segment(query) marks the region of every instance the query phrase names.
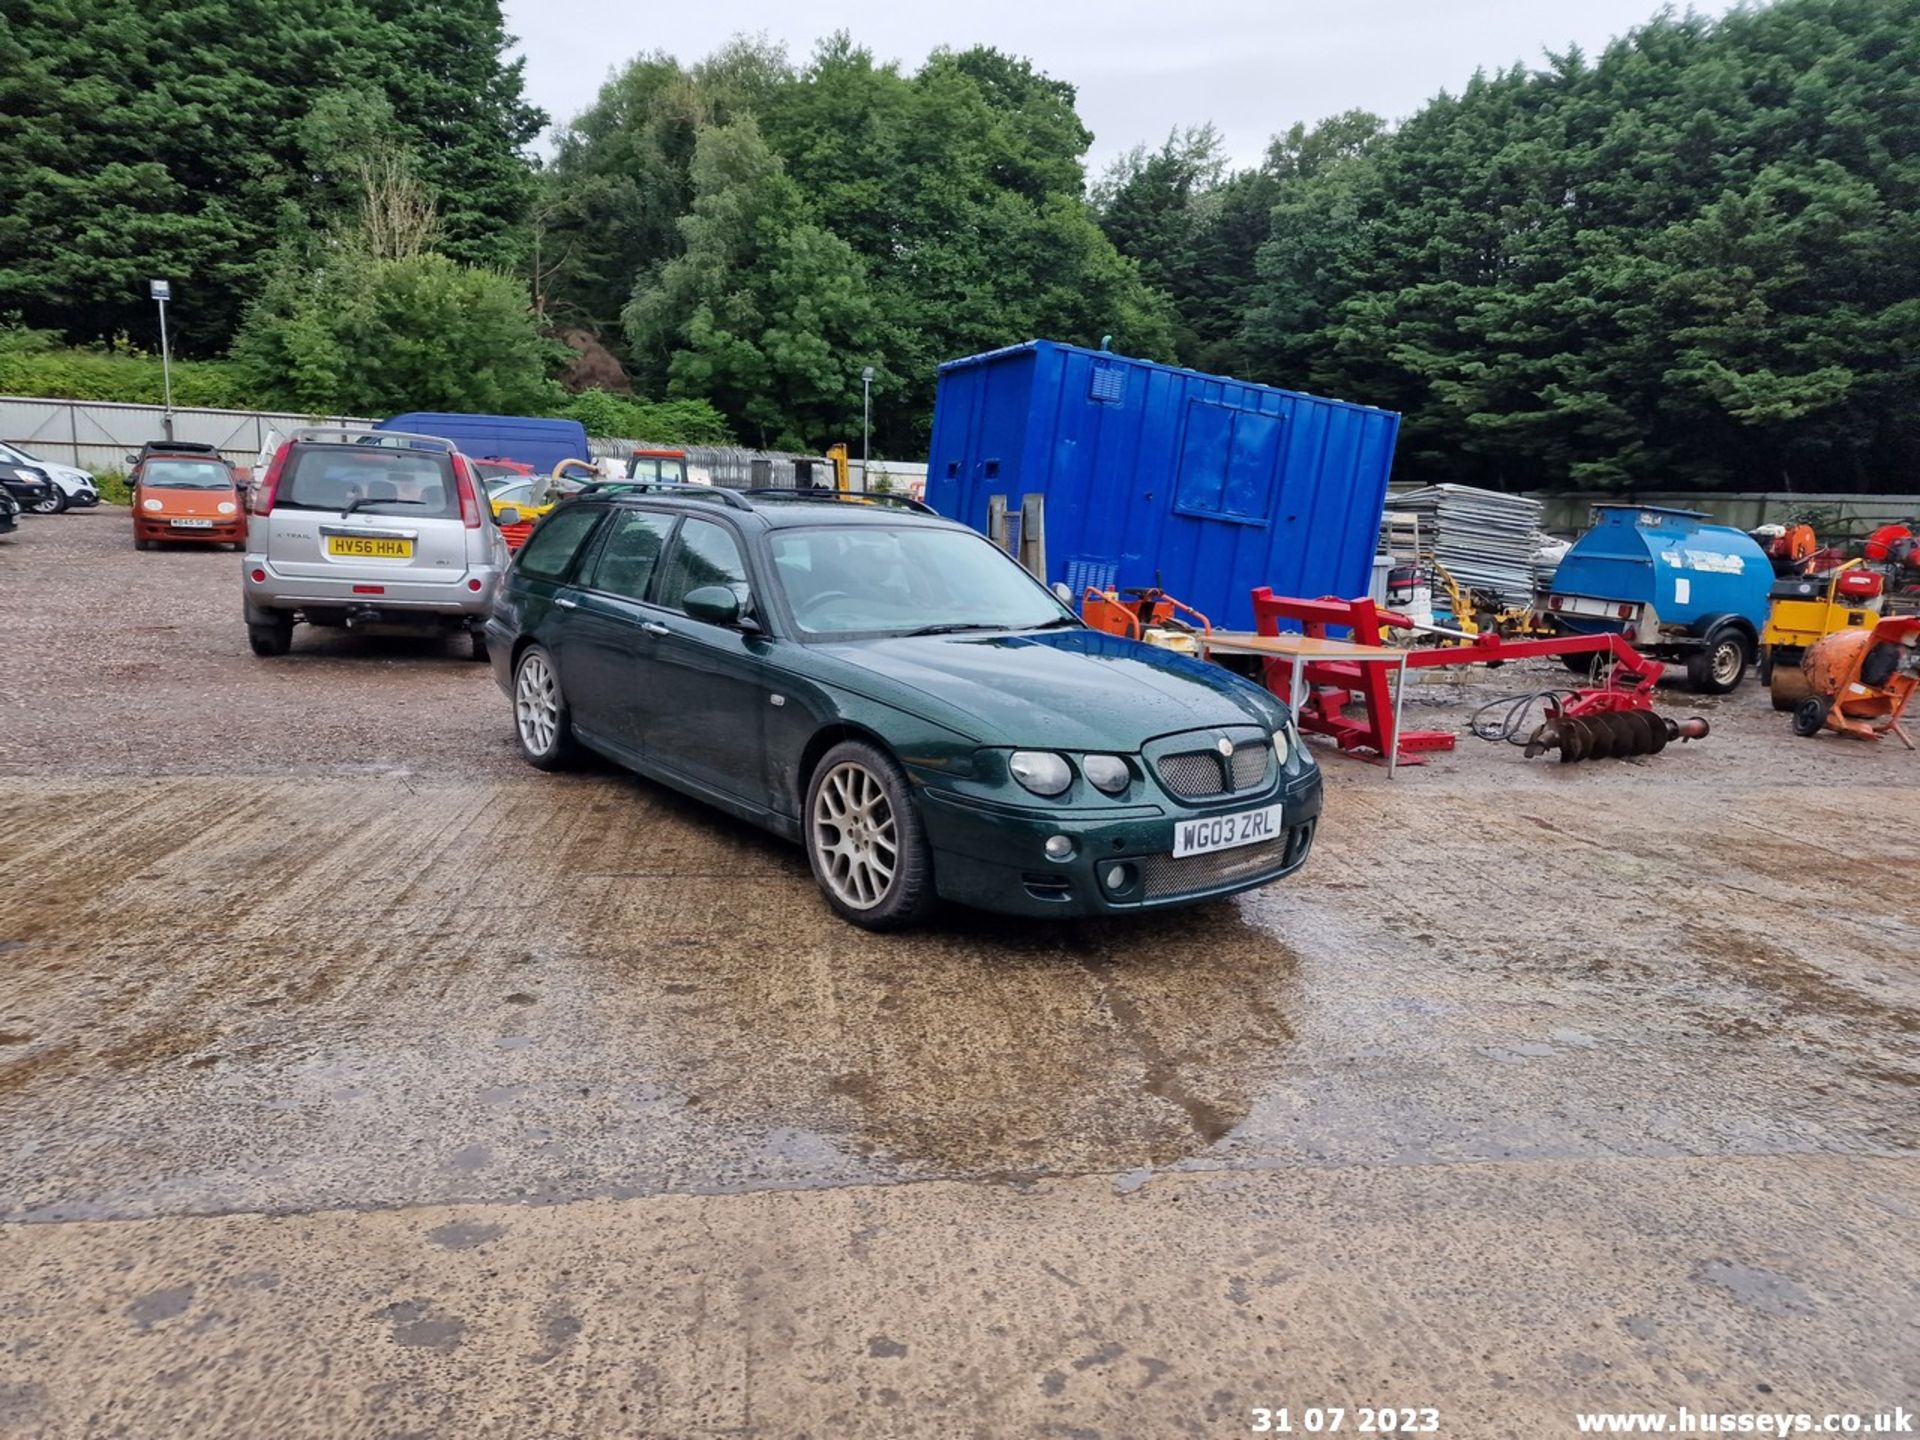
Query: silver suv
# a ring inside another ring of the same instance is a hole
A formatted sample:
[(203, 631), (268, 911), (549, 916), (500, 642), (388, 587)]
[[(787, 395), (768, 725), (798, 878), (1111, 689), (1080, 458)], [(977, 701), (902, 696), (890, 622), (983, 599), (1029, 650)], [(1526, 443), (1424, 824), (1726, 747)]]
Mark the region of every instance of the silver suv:
[(314, 428), (294, 431), (249, 488), (244, 607), (250, 645), (257, 656), (286, 655), (295, 623), (373, 630), (467, 634), (476, 660), (488, 658), (483, 632), (495, 587), (510, 558), (473, 466), (447, 439), (386, 431)]

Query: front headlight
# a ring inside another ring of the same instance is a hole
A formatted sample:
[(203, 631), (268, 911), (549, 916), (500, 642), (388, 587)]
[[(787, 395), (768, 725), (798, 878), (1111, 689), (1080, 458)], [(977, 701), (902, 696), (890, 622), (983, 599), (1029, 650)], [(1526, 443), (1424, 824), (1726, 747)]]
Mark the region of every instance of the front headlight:
[(222, 515), (230, 515), (235, 513), (237, 508), (233, 502), (220, 502), (217, 506), (217, 512)]
[(1284, 768), (1288, 761), (1290, 750), (1287, 728), (1283, 725), (1272, 733), (1272, 742), (1276, 760), (1278, 766)]
[(1089, 754), (1081, 758), (1081, 771), (1096, 788), (1110, 795), (1118, 795), (1126, 789), (1130, 781), (1130, 772), (1125, 762), (1118, 756), (1102, 754)]
[(163, 504), (158, 498), (148, 498), (142, 501), (142, 508), (147, 511), (152, 512), (158, 512), (163, 508)]
[(1023, 752), (1014, 752), (1010, 758), (1009, 769), (1015, 780), (1031, 792), (1043, 796), (1059, 795), (1071, 785), (1072, 771), (1063, 756), (1049, 752)]

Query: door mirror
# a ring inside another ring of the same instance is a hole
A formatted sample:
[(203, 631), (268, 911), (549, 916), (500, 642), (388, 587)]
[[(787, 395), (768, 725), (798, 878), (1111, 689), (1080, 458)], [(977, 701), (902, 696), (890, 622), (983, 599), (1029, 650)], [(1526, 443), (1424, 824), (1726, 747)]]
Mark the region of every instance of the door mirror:
[(496, 525), (501, 527), (517, 525), (522, 522), (522, 514), (518, 507), (512, 505), (502, 506), (495, 516)]
[(1050, 588), (1055, 597), (1063, 604), (1071, 606), (1074, 599), (1073, 591), (1063, 582), (1055, 581)]
[(138, 464), (138, 456), (133, 454), (126, 454), (124, 458), (125, 463), (130, 466)]
[(724, 586), (703, 586), (693, 590), (684, 597), (683, 608), (689, 617), (707, 623), (724, 626), (732, 626), (740, 623), (741, 605), (738, 597), (732, 589)]

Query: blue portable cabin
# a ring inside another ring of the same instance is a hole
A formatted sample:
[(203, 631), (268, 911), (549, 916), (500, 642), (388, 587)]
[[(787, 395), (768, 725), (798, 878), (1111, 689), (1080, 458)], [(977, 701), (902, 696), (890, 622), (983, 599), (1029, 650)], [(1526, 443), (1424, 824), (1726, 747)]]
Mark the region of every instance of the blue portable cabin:
[(475, 458), (501, 457), (532, 466), (537, 473), (550, 474), (556, 464), (567, 459), (592, 460), (585, 427), (576, 420), (444, 412), (409, 412), (377, 422), (376, 428), (441, 437), (452, 441), (461, 453)]
[[(1737, 685), (1755, 654), (1769, 616), (1774, 576), (1771, 561), (1746, 532), (1713, 522), (1701, 511), (1612, 503), (1595, 507), (1596, 523), (1573, 544), (1556, 569), (1547, 610), (1561, 630), (1581, 634), (1621, 631), (1639, 648), (1659, 658), (1685, 660), (1694, 687), (1721, 694)], [(1737, 641), (1745, 654), (1737, 668), (1727, 647)]]
[(1056, 342), (1038, 340), (945, 363), (939, 369), (926, 498), (939, 513), (986, 531), (990, 497), (1004, 496), (1009, 514), (1019, 514), (1024, 496), (1043, 495), (1048, 579), (1079, 591), (1086, 585), (1161, 586), (1224, 628), (1251, 629), (1250, 590), (1264, 584), (1285, 595), (1356, 597), (1367, 593), (1399, 420), (1394, 413)]

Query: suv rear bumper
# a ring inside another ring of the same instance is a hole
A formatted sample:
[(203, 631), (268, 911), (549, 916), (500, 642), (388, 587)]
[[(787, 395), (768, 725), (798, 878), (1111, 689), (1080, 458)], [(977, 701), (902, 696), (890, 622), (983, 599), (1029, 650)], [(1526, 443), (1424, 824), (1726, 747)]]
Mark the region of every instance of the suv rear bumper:
[[(261, 554), (249, 553), (245, 558), (243, 585), (248, 611), (372, 610), (484, 618), (490, 611), (500, 572), (490, 567), (474, 567), (450, 582), (412, 582), (369, 575), (336, 578), (282, 575)], [(264, 580), (255, 580), (255, 572), (264, 572)]]

